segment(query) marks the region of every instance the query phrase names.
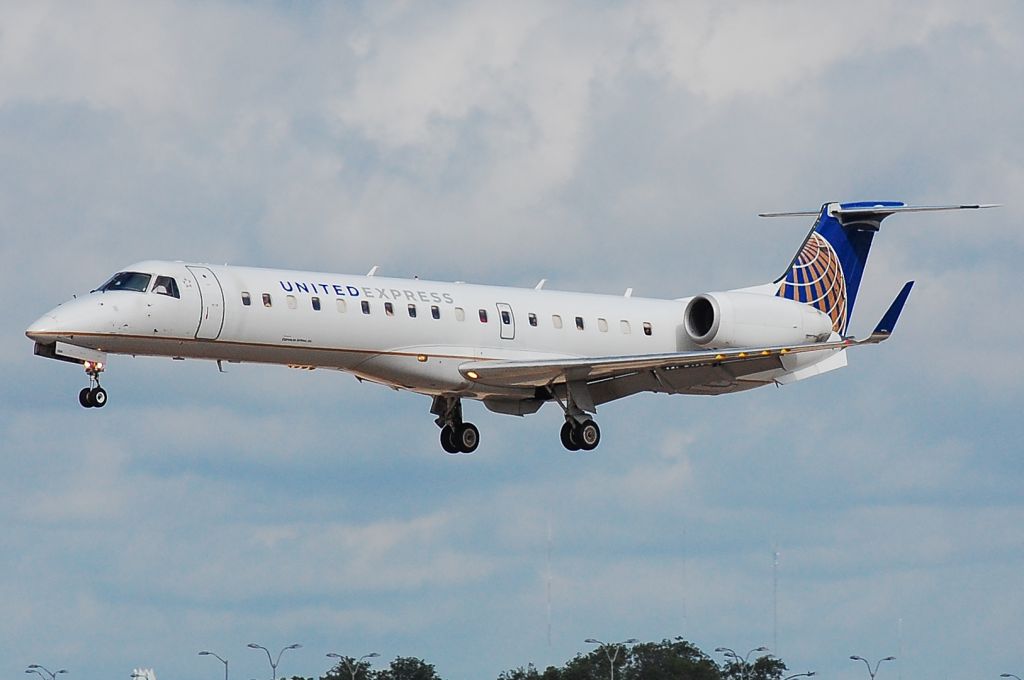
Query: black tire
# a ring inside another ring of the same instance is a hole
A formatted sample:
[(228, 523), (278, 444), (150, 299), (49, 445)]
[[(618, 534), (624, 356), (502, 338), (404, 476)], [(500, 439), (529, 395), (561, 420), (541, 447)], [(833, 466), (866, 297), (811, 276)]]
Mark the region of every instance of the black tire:
[(455, 440), (453, 428), (449, 425), (445, 425), (441, 430), (440, 437), (440, 442), (444, 451), (449, 454), (458, 454), (460, 450)]
[(578, 426), (575, 432), (575, 439), (579, 442), (581, 450), (591, 451), (597, 447), (600, 442), (600, 429), (594, 421), (588, 419)]
[(479, 444), (480, 439), (479, 432), (475, 425), (468, 423), (464, 423), (456, 429), (454, 440), (458, 447), (461, 453), (470, 454), (476, 450)]
[(79, 394), (79, 401), (81, 406), (85, 408), (92, 408), (94, 405), (92, 401), (92, 390), (89, 388), (83, 388)]
[(562, 445), (569, 451), (577, 451), (581, 449), (577, 438), (575, 435), (575, 428), (573, 423), (566, 421), (563, 425), (560, 431), (560, 437)]
[(90, 400), (95, 407), (101, 408), (107, 404), (107, 392), (101, 387), (97, 387), (91, 390)]

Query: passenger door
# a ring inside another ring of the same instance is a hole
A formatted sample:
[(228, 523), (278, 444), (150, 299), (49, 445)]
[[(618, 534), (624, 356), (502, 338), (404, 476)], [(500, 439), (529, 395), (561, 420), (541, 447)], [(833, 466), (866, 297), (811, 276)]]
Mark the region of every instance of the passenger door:
[(201, 298), (201, 315), (195, 338), (200, 339), (217, 339), (221, 333), (224, 321), (224, 299), (222, 287), (213, 272), (206, 267), (192, 266), (186, 266), (197, 282)]

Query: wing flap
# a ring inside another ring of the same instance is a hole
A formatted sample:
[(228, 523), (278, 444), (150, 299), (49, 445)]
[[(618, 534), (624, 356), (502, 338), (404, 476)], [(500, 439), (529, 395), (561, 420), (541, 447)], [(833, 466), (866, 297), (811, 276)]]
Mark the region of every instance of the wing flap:
[(467, 362), (459, 367), (460, 373), (469, 380), (486, 385), (514, 387), (542, 387), (565, 381), (580, 381), (589, 382), (620, 377), (644, 371), (673, 371), (684, 368), (719, 367), (735, 378), (784, 367), (783, 361), (786, 356), (810, 352), (838, 351), (858, 344), (875, 343), (885, 338), (873, 338), (862, 341), (845, 340), (788, 347), (775, 346), (729, 350), (693, 351), (657, 354), (532, 361), (493, 361)]

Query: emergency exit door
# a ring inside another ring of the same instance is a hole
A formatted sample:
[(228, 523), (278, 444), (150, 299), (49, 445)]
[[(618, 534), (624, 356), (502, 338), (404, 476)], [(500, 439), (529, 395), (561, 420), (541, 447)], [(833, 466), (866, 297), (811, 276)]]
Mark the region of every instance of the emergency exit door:
[(502, 339), (512, 340), (515, 336), (515, 321), (511, 306), (506, 303), (497, 303), (499, 321), (500, 335)]

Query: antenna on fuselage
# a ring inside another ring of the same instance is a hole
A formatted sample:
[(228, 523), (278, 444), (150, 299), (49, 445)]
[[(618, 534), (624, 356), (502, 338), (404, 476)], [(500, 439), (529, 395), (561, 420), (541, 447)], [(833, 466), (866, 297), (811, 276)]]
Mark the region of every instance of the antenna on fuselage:
[(633, 289), (632, 287), (628, 287), (624, 293), (624, 297), (629, 298), (631, 298), (633, 293)]
[(547, 281), (547, 279), (546, 278), (542, 278), (535, 286), (535, 290), (542, 290)]
[(367, 277), (371, 277), (375, 276), (379, 269), (379, 265), (374, 265), (369, 271), (366, 275)]

